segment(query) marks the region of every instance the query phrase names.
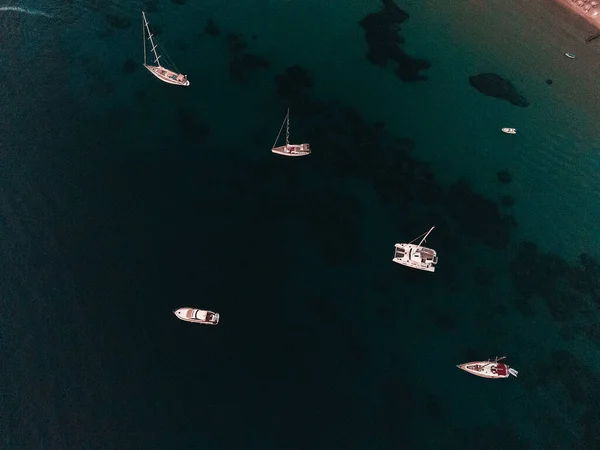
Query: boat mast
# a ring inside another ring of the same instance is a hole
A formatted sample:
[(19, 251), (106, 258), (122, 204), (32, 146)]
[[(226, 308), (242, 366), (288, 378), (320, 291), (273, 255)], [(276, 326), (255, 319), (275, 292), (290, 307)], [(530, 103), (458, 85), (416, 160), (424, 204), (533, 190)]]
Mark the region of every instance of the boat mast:
[(287, 119), (286, 137), (286, 146), (290, 145), (289, 144), (289, 112), (289, 108), (288, 108), (286, 117)]
[(428, 235), (432, 232), (435, 227), (434, 225), (425, 235), (419, 243), (417, 247), (417, 248), (421, 247), (421, 245), (425, 240)]
[[(146, 41), (145, 34), (146, 34), (145, 29), (145, 19), (144, 15), (143, 16), (142, 28), (143, 32), (143, 45), (144, 61), (144, 65), (146, 65), (146, 46), (145, 39)], [(144, 13), (143, 12), (142, 13), (143, 15)]]
[(159, 56), (156, 51), (157, 46), (154, 43), (152, 37), (153, 36), (150, 31), (147, 19), (146, 18), (145, 14), (142, 10), (142, 13), (144, 21), (145, 26), (147, 30), (152, 47), (151, 51), (154, 53), (155, 57), (155, 64), (160, 65), (158, 62), (160, 58), (160, 54)]

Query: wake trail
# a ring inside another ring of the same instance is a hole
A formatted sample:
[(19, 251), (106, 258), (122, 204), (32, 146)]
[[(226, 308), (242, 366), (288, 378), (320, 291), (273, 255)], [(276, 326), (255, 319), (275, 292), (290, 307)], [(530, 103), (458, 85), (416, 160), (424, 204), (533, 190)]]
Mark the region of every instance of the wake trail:
[(0, 6), (0, 11), (8, 11), (24, 13), (26, 14), (40, 16), (48, 18), (53, 18), (53, 16), (41, 11), (28, 9), (20, 7), (10, 6)]

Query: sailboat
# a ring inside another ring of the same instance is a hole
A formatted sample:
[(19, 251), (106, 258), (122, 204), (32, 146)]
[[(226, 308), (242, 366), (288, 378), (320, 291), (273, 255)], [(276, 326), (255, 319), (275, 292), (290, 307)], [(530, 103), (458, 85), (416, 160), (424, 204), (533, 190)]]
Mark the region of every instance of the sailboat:
[[(399, 264), (416, 269), (431, 272), (435, 272), (435, 266), (438, 262), (438, 258), (435, 250), (421, 246), (422, 244), (435, 227), (431, 227), (431, 229), (427, 232), (408, 243), (395, 244), (395, 253), (393, 261)], [(417, 246), (412, 243), (421, 237), (422, 235), (423, 237)]]
[[(311, 154), (310, 146), (308, 143), (296, 144), (289, 144), (289, 122), (290, 111), (288, 107), (287, 113), (285, 117), (279, 132), (275, 141), (273, 145), (272, 152), (280, 155), (289, 156), (303, 156)], [(283, 130), (284, 125), (286, 128), (286, 144), (282, 146), (276, 147), (276, 145)]]
[(519, 372), (512, 368), (511, 369), (508, 365), (498, 362), (506, 358), (504, 357), (498, 358), (497, 356), (493, 361), (489, 360), (485, 361), (478, 361), (465, 363), (457, 366), (459, 368), (471, 374), (486, 378), (494, 379), (507, 378), (511, 375), (517, 377)]
[[(144, 67), (148, 69), (152, 74), (162, 81), (171, 84), (185, 86), (189, 86), (190, 84), (186, 75), (167, 69), (160, 64), (159, 59), (163, 56), (158, 54), (157, 49), (158, 44), (155, 44), (152, 33), (151, 32), (144, 12), (142, 10), (143, 22), (144, 48)], [(156, 65), (147, 64), (146, 53), (146, 31), (152, 47), (151, 50), (154, 55), (154, 64)], [(174, 68), (176, 66), (171, 62)]]

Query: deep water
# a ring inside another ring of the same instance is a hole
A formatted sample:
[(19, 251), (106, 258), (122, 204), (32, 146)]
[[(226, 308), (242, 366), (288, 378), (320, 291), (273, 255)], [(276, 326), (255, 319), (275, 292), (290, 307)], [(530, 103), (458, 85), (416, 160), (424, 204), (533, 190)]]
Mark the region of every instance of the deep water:
[[(600, 192), (597, 118), (599, 44), (583, 42), (589, 31), (584, 23), (542, 2), (427, 2), (379, 0), (337, 2), (147, 0), (131, 2), (58, 1), (8, 4), (27, 11), (0, 10), (0, 59), (5, 72), (0, 79), (0, 318), (1, 366), (0, 448), (295, 449), (600, 449), (599, 377), (600, 315)], [(188, 89), (161, 83), (142, 67), (141, 9), (170, 57), (192, 82)], [(413, 271), (392, 263), (394, 244), (411, 240), (435, 225), (427, 243), (440, 255), (436, 274)], [(504, 355), (520, 377), (486, 381), (456, 369), (458, 363)], [(288, 106), (293, 142), (310, 142), (313, 153), (306, 158), (282, 158), (269, 151)], [(215, 328), (179, 322), (171, 312), (184, 305), (219, 311), (222, 322)], [(492, 72), (495, 86), (475, 90), (468, 79)], [(516, 136), (502, 134), (501, 127), (516, 127)]]

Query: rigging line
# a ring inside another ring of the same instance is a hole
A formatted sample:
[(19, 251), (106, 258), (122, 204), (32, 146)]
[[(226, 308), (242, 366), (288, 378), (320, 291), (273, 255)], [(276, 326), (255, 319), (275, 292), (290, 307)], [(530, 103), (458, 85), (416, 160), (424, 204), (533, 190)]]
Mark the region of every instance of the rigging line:
[(427, 234), (427, 232), (426, 232), (422, 234), (417, 237), (408, 243), (411, 244), (422, 237), (423, 236)]
[(289, 108), (288, 108), (286, 116), (287, 121), (286, 134), (286, 146), (290, 145), (289, 144), (289, 134), (290, 136), (289, 127), (290, 123), (289, 118)]
[(283, 121), (280, 129), (276, 139), (272, 147), (273, 148), (275, 148), (278, 140), (280, 136), (284, 126), (288, 118), (288, 117), (287, 113), (286, 116)]

